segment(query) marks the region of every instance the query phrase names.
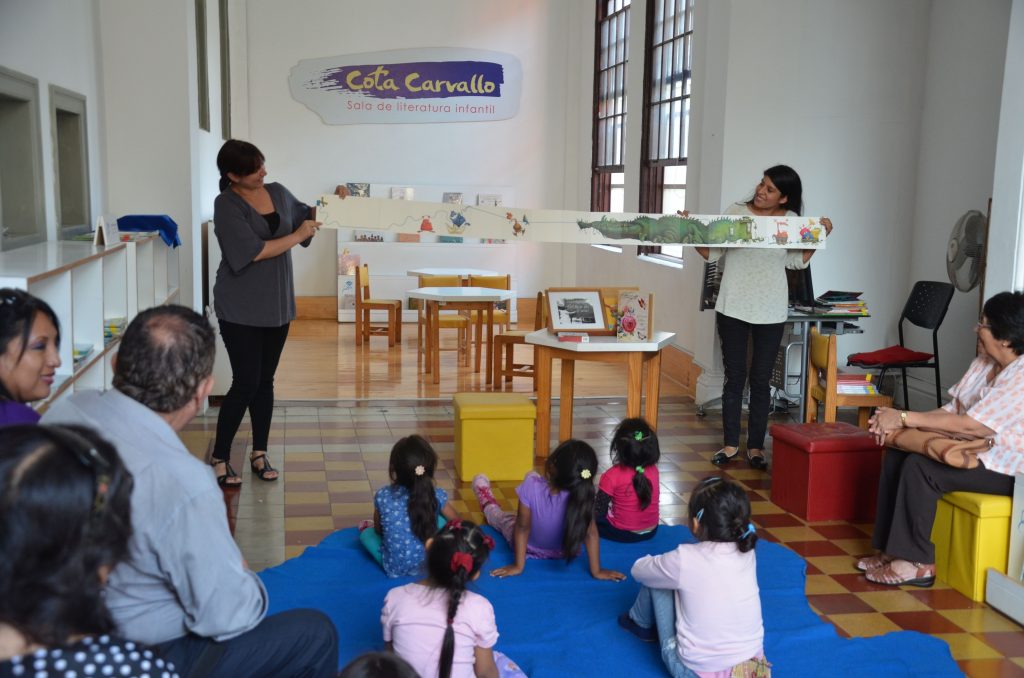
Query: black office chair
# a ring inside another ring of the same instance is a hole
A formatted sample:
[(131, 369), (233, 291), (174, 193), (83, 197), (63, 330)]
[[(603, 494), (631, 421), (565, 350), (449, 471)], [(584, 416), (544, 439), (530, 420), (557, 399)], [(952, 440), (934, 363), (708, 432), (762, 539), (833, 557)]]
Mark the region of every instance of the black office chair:
[[(901, 315), (898, 326), (899, 344), (871, 352), (853, 354), (848, 357), (847, 365), (870, 369), (880, 369), (877, 383), (880, 387), (887, 370), (900, 368), (903, 385), (903, 406), (907, 408), (909, 401), (906, 369), (911, 368), (934, 369), (937, 407), (942, 407), (942, 389), (940, 377), (937, 332), (945, 316), (954, 293), (954, 286), (949, 282), (918, 281), (914, 286)], [(904, 344), (903, 320), (932, 331), (933, 353), (926, 353), (907, 349)]]

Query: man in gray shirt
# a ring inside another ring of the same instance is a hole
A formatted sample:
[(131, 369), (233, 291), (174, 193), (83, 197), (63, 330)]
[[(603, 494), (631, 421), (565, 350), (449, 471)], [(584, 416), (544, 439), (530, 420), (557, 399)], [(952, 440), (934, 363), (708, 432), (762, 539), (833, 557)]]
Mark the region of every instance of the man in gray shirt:
[(160, 306), (142, 312), (128, 325), (115, 360), (113, 390), (78, 392), (52, 406), (44, 417), (44, 423), (73, 423), (89, 425), (114, 444), (134, 479), (131, 503), (133, 532), (128, 560), (117, 566), (109, 578), (106, 601), (124, 637), (154, 646), (186, 676), (335, 676), (338, 666), (338, 635), (329, 617), (315, 610), (293, 610), (267, 617), (268, 596), (262, 582), (247, 566), (229, 531), (223, 496), (209, 468), (190, 453), (176, 435), (200, 410), (213, 385), (214, 333), (204, 317), (183, 306)]

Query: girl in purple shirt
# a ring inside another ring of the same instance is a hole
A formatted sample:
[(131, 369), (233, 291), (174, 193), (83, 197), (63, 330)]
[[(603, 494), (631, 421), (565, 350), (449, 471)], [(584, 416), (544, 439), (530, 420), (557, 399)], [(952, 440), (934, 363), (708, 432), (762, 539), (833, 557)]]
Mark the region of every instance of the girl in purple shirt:
[(597, 470), (597, 457), (592, 447), (583, 441), (571, 439), (562, 443), (552, 452), (545, 465), (545, 479), (531, 470), (516, 490), (520, 504), (516, 514), (503, 512), (492, 494), (489, 481), (482, 473), (473, 479), (473, 488), (488, 523), (500, 531), (514, 548), (515, 564), (494, 569), (491, 576), (505, 577), (518, 575), (523, 571), (527, 557), (550, 559), (562, 558), (571, 563), (585, 543), (591, 575), (597, 579), (620, 581), (626, 577), (622, 573), (601, 568), (599, 556), (599, 537), (594, 517), (595, 493), (594, 480)]
[(26, 404), (49, 397), (56, 371), (61, 363), (59, 355), (60, 327), (56, 314), (46, 302), (21, 290), (3, 287), (0, 291), (0, 426), (23, 423), (36, 423), (41, 416)]

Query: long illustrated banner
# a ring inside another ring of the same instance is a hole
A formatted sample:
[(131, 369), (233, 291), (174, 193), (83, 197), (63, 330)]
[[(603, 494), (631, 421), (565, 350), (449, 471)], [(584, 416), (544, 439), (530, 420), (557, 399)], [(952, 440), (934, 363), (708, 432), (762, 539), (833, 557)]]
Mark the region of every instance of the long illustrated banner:
[(691, 246), (821, 249), (825, 247), (825, 233), (818, 217), (770, 217), (723, 215), (676, 215), (583, 212), (517, 208), (501, 206), (476, 206), (428, 202), (325, 195), (317, 200), (317, 218), (325, 227), (406, 234), (430, 233), (439, 235), (515, 241), (591, 244), (625, 244), (648, 245), (677, 244)]

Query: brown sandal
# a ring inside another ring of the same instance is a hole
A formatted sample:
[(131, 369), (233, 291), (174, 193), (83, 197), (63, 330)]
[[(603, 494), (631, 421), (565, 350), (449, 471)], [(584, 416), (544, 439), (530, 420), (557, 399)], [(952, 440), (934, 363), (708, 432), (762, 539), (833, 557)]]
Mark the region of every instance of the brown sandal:
[[(884, 566), (875, 570), (866, 573), (867, 580), (878, 584), (893, 586), (902, 586), (907, 585), (925, 588), (931, 587), (935, 580), (935, 570), (933, 564), (910, 563), (910, 561), (894, 560)], [(899, 563), (906, 563), (914, 568), (913, 574), (903, 575), (897, 573), (893, 566)]]
[(858, 560), (856, 564), (857, 569), (864, 572), (869, 572), (881, 568), (893, 561), (893, 557), (883, 553), (872, 556), (866, 556)]

